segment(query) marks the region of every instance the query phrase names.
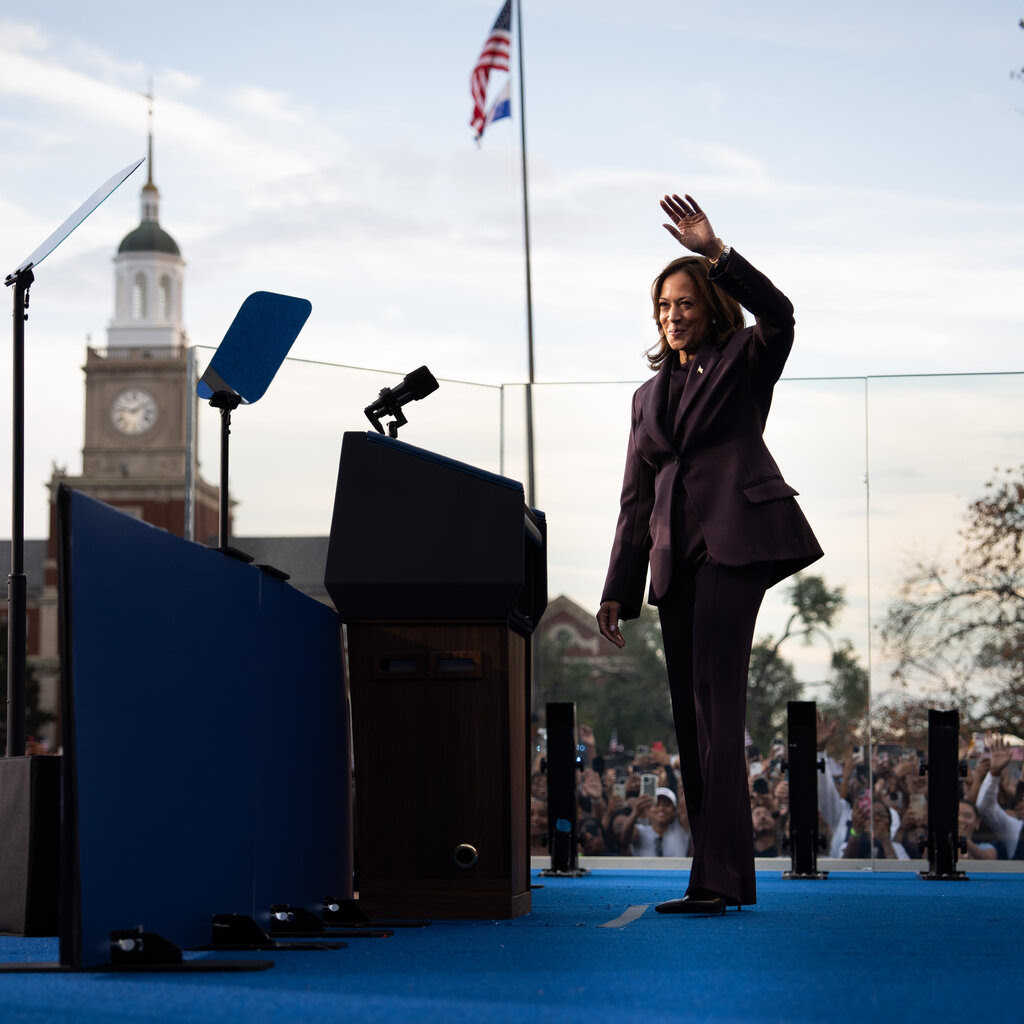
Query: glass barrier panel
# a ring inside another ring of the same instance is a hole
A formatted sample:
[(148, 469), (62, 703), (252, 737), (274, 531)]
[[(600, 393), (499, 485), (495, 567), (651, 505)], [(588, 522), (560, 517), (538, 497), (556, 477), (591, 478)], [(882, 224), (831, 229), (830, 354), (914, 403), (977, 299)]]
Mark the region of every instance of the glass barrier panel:
[[(1001, 759), (995, 812), (962, 807), (961, 833), (970, 833), (969, 858), (1012, 857), (1006, 815), (1020, 814), (1024, 757), (1024, 659), (1021, 540), (1024, 479), (1019, 411), (1024, 404), (1024, 374), (782, 380), (777, 387), (765, 438), (826, 553), (822, 559), (768, 591), (758, 619), (751, 667), (747, 725), (753, 832), (761, 825), (760, 849), (785, 856), (787, 788), (782, 766), (788, 700), (814, 700), (824, 717), (821, 745), (828, 755), (818, 792), (829, 856), (871, 857), (880, 869), (890, 857), (924, 857), (928, 776), (918, 773), (927, 746), (927, 708), (957, 708), (961, 717), (961, 751), (969, 771), (960, 789), (970, 805), (984, 804), (981, 781), (994, 749)], [(549, 608), (535, 643), (533, 757), (544, 754), (544, 706), (550, 699), (575, 701), (585, 768), (578, 826), (582, 853), (628, 853), (617, 838), (621, 803), (646, 785), (677, 790), (678, 773), (663, 770), (677, 752), (655, 609), (622, 627), (630, 643), (622, 653), (600, 638), (595, 620), (617, 515), (634, 382), (535, 384), (532, 389), (535, 504), (547, 517)], [(324, 536), (329, 533), (342, 433), (373, 429), (362, 411), (402, 375), (288, 359), (262, 401), (232, 416), (230, 472), (235, 536)], [(526, 385), (493, 386), (441, 380), (438, 392), (405, 406), (401, 440), (527, 483)], [(199, 404), (200, 472), (215, 485), (219, 466), (219, 413)], [(538, 800), (533, 815), (540, 822), (545, 808)], [(880, 836), (888, 814), (888, 841)]]
[[(677, 754), (656, 612), (648, 607), (640, 619), (622, 626), (630, 644), (620, 652), (598, 635), (595, 620), (617, 516), (634, 382), (605, 384), (549, 384), (533, 386), (536, 502), (548, 518), (550, 611), (541, 631), (539, 663), (535, 676), (534, 709), (541, 723), (548, 700), (574, 700), (588, 769), (597, 758), (597, 773), (583, 777), (579, 829), (584, 851), (630, 854), (616, 842), (617, 806), (654, 777), (676, 791), (678, 771), (667, 777), (660, 762)], [(778, 386), (766, 436), (785, 476), (801, 492), (799, 500), (827, 554), (802, 574), (774, 587), (766, 597), (756, 628), (748, 714), (752, 820), (762, 825), (761, 852), (783, 855), (788, 799), (783, 769), (788, 700), (814, 700), (836, 725), (832, 743), (845, 743), (864, 726), (867, 708), (869, 648), (868, 604), (865, 385), (862, 379), (836, 381), (784, 381)], [(505, 386), (505, 461), (509, 476), (525, 474), (525, 386)]]
[[(927, 803), (931, 772), (921, 775), (917, 766), (928, 748), (928, 709), (959, 711), (960, 751), (968, 773), (960, 784), (960, 833), (968, 844), (965, 861), (1014, 857), (1005, 815), (1018, 807), (1024, 709), (1021, 698), (1024, 565), (1020, 547), (1024, 498), (1020, 412), (1024, 404), (1024, 374), (870, 379), (868, 393), (871, 486), (870, 550), (873, 633), (871, 771), (875, 826), (873, 853), (878, 859), (926, 857)], [(976, 813), (991, 746), (1005, 743), (1018, 751), (1000, 772), (1001, 792), (981, 814)], [(889, 815), (890, 836), (881, 829)]]

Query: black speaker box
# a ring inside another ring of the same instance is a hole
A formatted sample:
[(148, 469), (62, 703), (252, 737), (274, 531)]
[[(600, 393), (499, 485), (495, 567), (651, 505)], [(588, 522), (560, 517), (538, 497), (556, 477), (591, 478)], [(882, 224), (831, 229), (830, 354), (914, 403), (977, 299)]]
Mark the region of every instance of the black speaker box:
[(45, 756), (0, 757), (0, 932), (29, 936), (57, 936), (59, 929), (60, 813), (60, 785), (61, 757)]

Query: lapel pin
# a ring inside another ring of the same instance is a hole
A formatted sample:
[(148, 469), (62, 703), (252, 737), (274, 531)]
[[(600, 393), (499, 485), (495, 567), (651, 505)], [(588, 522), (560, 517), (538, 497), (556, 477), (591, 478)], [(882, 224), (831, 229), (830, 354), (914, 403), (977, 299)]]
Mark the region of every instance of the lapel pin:
[(702, 366), (700, 365), (698, 365), (697, 370), (698, 373), (702, 373), (704, 372)]

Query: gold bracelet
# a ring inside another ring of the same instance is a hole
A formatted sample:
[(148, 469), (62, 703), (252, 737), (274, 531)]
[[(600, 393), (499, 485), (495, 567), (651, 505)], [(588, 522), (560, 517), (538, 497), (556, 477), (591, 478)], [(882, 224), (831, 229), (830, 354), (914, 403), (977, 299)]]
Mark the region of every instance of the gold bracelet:
[(724, 245), (722, 251), (716, 259), (710, 261), (713, 268), (716, 267), (721, 260), (727, 257), (731, 251), (731, 246), (727, 245)]

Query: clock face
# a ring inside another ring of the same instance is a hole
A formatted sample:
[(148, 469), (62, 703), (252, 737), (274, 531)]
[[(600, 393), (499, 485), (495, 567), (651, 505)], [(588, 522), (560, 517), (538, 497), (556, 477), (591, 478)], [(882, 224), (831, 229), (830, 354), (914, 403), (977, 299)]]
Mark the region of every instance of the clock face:
[(152, 394), (141, 388), (133, 387), (121, 391), (115, 398), (111, 406), (111, 420), (116, 429), (125, 434), (138, 435), (145, 433), (155, 424), (157, 416), (157, 404)]

